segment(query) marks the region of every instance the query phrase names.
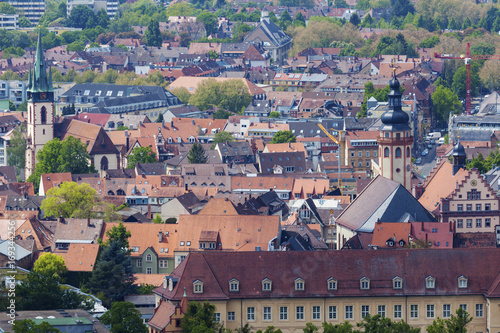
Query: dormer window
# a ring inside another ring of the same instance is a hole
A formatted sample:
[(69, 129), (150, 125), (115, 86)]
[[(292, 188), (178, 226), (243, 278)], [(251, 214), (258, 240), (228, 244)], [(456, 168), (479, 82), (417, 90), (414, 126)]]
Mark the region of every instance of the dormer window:
[(402, 287), (403, 279), (397, 276), (393, 278), (393, 289), (402, 289)]
[(299, 278), (298, 277), (295, 281), (295, 290), (298, 291), (303, 291), (305, 288), (305, 283), (303, 279)]
[(272, 289), (272, 281), (270, 279), (266, 278), (267, 279), (262, 280), (262, 291), (271, 291)]
[(229, 290), (232, 292), (238, 292), (239, 290), (239, 281), (236, 279), (231, 279), (229, 282)]
[(203, 293), (203, 282), (199, 280), (195, 280), (193, 283), (193, 293)]
[(360, 289), (363, 290), (369, 290), (370, 288), (370, 280), (368, 278), (364, 277), (360, 279)]
[(327, 280), (327, 289), (330, 290), (337, 290), (337, 280), (332, 277)]
[(426, 281), (426, 289), (434, 289), (435, 287), (435, 278), (431, 277), (433, 276), (428, 276), (425, 281)]
[(146, 262), (151, 262), (152, 260), (152, 255), (151, 254), (147, 254), (146, 258)]
[(462, 275), (458, 278), (458, 287), (462, 289), (469, 287), (468, 286), (468, 279)]

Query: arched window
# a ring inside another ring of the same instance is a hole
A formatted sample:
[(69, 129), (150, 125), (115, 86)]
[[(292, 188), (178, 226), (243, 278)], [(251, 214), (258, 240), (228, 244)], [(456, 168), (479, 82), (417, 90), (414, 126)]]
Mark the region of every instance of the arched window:
[(108, 190), (108, 195), (114, 195), (114, 193), (111, 189), (109, 192)]
[(396, 158), (401, 158), (401, 152), (402, 154), (401, 149), (402, 148), (397, 147), (399, 148), (396, 148), (395, 155)]
[(121, 190), (123, 189), (118, 189), (117, 191), (117, 195), (122, 196), (126, 195), (125, 191)]
[(101, 165), (100, 169), (103, 170), (108, 170), (108, 160), (106, 156), (104, 156), (101, 160), (100, 165)]
[(384, 157), (389, 157), (390, 155), (390, 151), (388, 147), (387, 146), (384, 150)]
[(152, 255), (151, 254), (147, 254), (146, 258), (146, 262), (151, 262), (152, 260)]
[(410, 150), (408, 146), (406, 149), (406, 157), (410, 157)]
[(46, 124), (47, 120), (47, 112), (45, 106), (43, 106), (41, 110), (41, 122), (42, 124)]

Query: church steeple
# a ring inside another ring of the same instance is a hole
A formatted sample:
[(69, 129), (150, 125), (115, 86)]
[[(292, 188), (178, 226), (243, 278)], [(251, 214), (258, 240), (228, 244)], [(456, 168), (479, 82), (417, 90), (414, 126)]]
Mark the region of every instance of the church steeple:
[(393, 74), (393, 79), (389, 83), (391, 90), (388, 95), (388, 100), (389, 110), (382, 115), (381, 120), (383, 124), (380, 130), (398, 131), (405, 130), (409, 130), (409, 117), (407, 113), (402, 110), (401, 103), (401, 99), (402, 95), (399, 90), (400, 84), (396, 76), (395, 68)]
[(33, 81), (28, 90), (32, 93), (44, 92), (48, 93), (53, 91), (51, 76), (47, 77), (47, 68), (43, 50), (42, 40), (41, 35), (41, 31), (39, 31), (36, 51), (34, 67), (33, 76)]

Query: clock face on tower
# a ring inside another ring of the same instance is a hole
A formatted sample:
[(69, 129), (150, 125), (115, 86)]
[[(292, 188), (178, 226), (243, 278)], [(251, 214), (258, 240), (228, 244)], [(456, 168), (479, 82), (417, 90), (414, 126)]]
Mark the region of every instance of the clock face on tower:
[(47, 98), (47, 94), (45, 93), (40, 93), (40, 95), (39, 95), (41, 100), (46, 100)]

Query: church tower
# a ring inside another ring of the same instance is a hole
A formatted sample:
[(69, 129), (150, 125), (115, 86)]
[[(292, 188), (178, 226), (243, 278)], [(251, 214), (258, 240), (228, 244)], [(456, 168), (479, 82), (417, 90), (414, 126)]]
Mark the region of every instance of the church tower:
[(457, 142), (453, 149), (452, 155), (453, 161), (453, 175), (455, 175), (459, 170), (463, 168), (464, 170), (466, 167), (466, 157), (467, 157), (464, 146), (460, 143), (459, 139), (459, 135), (457, 141)]
[(380, 128), (380, 135), (378, 139), (379, 147), (379, 158), (380, 174), (384, 177), (398, 182), (411, 192), (411, 170), (412, 158), (411, 149), (413, 141), (409, 124), (409, 116), (401, 108), (401, 94), (399, 90), (400, 84), (396, 76), (394, 70), (393, 78), (390, 82), (390, 91), (388, 95), (388, 100), (389, 110), (382, 115), (381, 120), (383, 124)]
[(30, 68), (28, 79), (27, 96), (28, 119), (27, 124), (27, 142), (25, 172), (26, 180), (34, 171), (36, 160), (36, 154), (46, 143), (54, 138), (54, 94), (52, 84), (52, 75), (50, 69), (47, 77), (47, 68), (44, 56), (40, 32), (39, 32), (35, 59), (33, 76)]

